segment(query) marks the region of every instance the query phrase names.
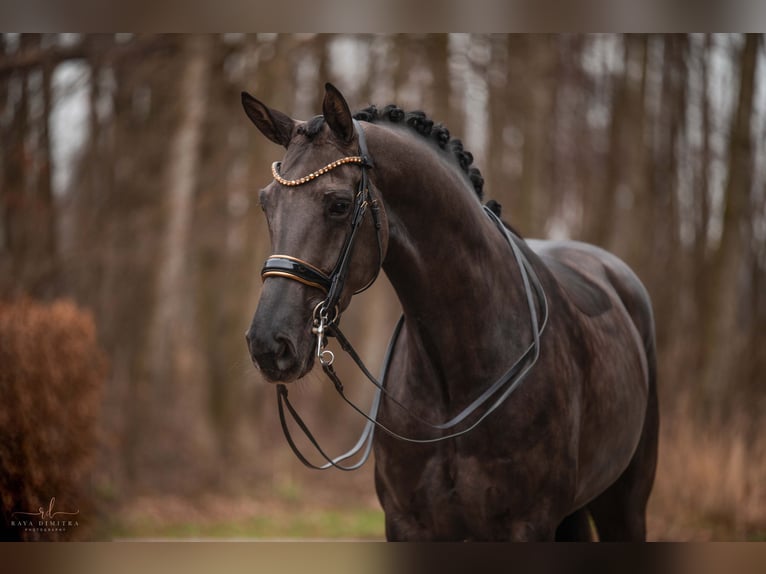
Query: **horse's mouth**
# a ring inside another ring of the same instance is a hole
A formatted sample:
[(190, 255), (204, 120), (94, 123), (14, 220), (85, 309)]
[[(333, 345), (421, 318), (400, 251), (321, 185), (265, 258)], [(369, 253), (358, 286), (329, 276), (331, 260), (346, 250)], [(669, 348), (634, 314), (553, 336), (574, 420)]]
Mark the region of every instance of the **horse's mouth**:
[(289, 357), (279, 357), (259, 360), (254, 358), (253, 363), (262, 376), (265, 381), (272, 384), (284, 384), (291, 383), (304, 377), (310, 372), (313, 366), (313, 356), (309, 352), (303, 360), (296, 360), (296, 354)]

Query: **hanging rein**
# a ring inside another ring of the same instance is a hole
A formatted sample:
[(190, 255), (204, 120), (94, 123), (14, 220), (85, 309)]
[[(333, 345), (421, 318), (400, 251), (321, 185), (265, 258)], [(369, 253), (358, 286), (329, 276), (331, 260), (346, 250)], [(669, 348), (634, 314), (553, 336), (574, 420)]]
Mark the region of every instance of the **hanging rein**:
[[(339, 327), (340, 314), (338, 305), (348, 273), (352, 250), (365, 215), (369, 209), (373, 220), (378, 247), (379, 259), (375, 274), (355, 295), (373, 285), (381, 269), (384, 257), (381, 236), (380, 204), (370, 195), (368, 171), (374, 165), (368, 152), (364, 132), (358, 121), (353, 120), (359, 143), (359, 155), (341, 158), (306, 176), (293, 180), (284, 179), (279, 172), (280, 162), (272, 164), (272, 175), (277, 182), (288, 187), (303, 185), (344, 164), (358, 164), (361, 168), (361, 178), (354, 200), (350, 231), (345, 240), (333, 270), (328, 274), (310, 263), (289, 255), (272, 255), (265, 262), (261, 273), (263, 280), (273, 276), (287, 278), (322, 291), (326, 296), (313, 310), (313, 332), (316, 337), (316, 357), (341, 398), (366, 419), (366, 425), (355, 445), (348, 452), (332, 458), (326, 454), (288, 399), (288, 391), (284, 384), (277, 384), (278, 411), (283, 432), (289, 445), (299, 460), (308, 467), (319, 470), (333, 468), (348, 471), (361, 467), (370, 456), (375, 427), (379, 428), (397, 439), (413, 443), (435, 443), (463, 435), (473, 430), (503, 403), (522, 382), (538, 359), (540, 351), (540, 339), (548, 320), (547, 299), (537, 274), (517, 243), (520, 239), (516, 238), (490, 209), (483, 207), (508, 242), (519, 269), (528, 305), (533, 340), (526, 350), (503, 375), (453, 418), (443, 423), (434, 423), (415, 414), (385, 390), (387, 372), (404, 322), (404, 315), (399, 320), (390, 339), (379, 380), (372, 375)], [(334, 354), (326, 348), (328, 336), (335, 337), (340, 345), (376, 389), (369, 413), (365, 413), (346, 396), (343, 385), (333, 366)], [(440, 431), (450, 431), (466, 420), (491, 399), (495, 399), (468, 427), (432, 438), (417, 438), (403, 436), (379, 422), (377, 416), (383, 394), (424, 426)], [(326, 463), (320, 466), (309, 461), (295, 444), (287, 424), (285, 409)], [(348, 465), (339, 464), (362, 452), (358, 462)], [(538, 317), (538, 304), (543, 317)]]

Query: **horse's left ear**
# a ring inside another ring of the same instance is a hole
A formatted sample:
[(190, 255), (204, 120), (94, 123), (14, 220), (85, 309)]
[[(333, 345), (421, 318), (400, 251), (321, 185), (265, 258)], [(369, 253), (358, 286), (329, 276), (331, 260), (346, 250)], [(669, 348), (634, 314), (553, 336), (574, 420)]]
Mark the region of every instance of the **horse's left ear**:
[(353, 138), (354, 132), (353, 119), (348, 105), (344, 97), (337, 88), (329, 82), (325, 84), (326, 93), (323, 102), (323, 112), (324, 118), (332, 131), (341, 142), (346, 143), (350, 143)]
[(247, 115), (260, 131), (270, 140), (286, 148), (290, 143), (296, 123), (293, 119), (281, 112), (270, 108), (246, 92), (241, 92), (241, 99), (243, 107)]

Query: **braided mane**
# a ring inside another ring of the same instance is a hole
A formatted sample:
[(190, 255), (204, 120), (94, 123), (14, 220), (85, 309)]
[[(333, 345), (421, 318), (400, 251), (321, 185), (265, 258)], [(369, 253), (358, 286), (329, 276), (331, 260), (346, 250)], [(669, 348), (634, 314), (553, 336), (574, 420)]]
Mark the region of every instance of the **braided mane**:
[[(387, 122), (393, 124), (401, 124), (405, 125), (424, 138), (435, 144), (442, 150), (451, 155), (454, 160), (470, 181), (475, 192), (481, 201), (483, 198), (483, 189), (484, 179), (479, 169), (472, 165), (473, 161), (473, 156), (469, 151), (465, 150), (460, 139), (450, 137), (448, 129), (441, 124), (435, 124), (423, 111), (405, 111), (392, 103), (379, 110), (374, 104), (352, 114), (355, 119), (372, 123)], [(316, 116), (298, 129), (300, 133), (311, 139), (318, 134), (324, 123), (324, 117)]]
[(353, 114), (355, 119), (372, 123), (384, 121), (394, 124), (405, 124), (418, 134), (434, 143), (441, 149), (452, 155), (462, 171), (467, 175), (478, 197), (482, 201), (484, 180), (479, 169), (472, 165), (473, 161), (473, 156), (469, 151), (465, 150), (460, 139), (450, 137), (449, 131), (443, 124), (436, 124), (422, 111), (405, 111), (392, 103), (379, 110), (374, 104)]

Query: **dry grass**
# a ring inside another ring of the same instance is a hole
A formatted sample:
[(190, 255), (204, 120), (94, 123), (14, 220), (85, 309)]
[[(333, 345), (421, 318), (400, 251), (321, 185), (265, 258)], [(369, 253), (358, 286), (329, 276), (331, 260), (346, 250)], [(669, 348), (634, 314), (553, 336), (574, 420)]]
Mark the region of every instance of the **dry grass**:
[(663, 540), (726, 540), (763, 539), (766, 534), (766, 435), (751, 432), (747, 421), (741, 419), (725, 423), (712, 423), (705, 425), (696, 423), (691, 401), (682, 399), (672, 413), (663, 413), (659, 460), (654, 491), (649, 506), (649, 534), (651, 538)]
[(104, 539), (189, 538), (222, 539), (330, 539), (381, 540), (385, 537), (383, 512), (377, 505), (355, 504), (348, 503), (331, 505), (320, 503), (307, 496), (296, 498), (276, 493), (270, 497), (205, 495), (194, 499), (169, 495), (138, 497), (117, 510), (100, 535)]
[[(168, 537), (238, 537), (247, 538), (302, 537), (382, 538), (383, 518), (374, 494), (371, 465), (352, 475), (332, 473), (309, 473), (296, 464), (291, 465), (291, 454), (279, 443), (273, 463), (278, 467), (292, 467), (292, 471), (277, 472), (251, 493), (240, 495), (212, 494), (195, 498), (152, 496), (128, 500), (115, 514), (116, 520), (103, 534), (104, 538), (157, 536)], [(680, 405), (663, 411), (660, 454), (655, 485), (648, 511), (649, 539), (671, 541), (766, 540), (766, 437), (753, 432), (745, 420), (705, 425), (693, 422), (696, 417), (690, 401), (681, 401)]]

